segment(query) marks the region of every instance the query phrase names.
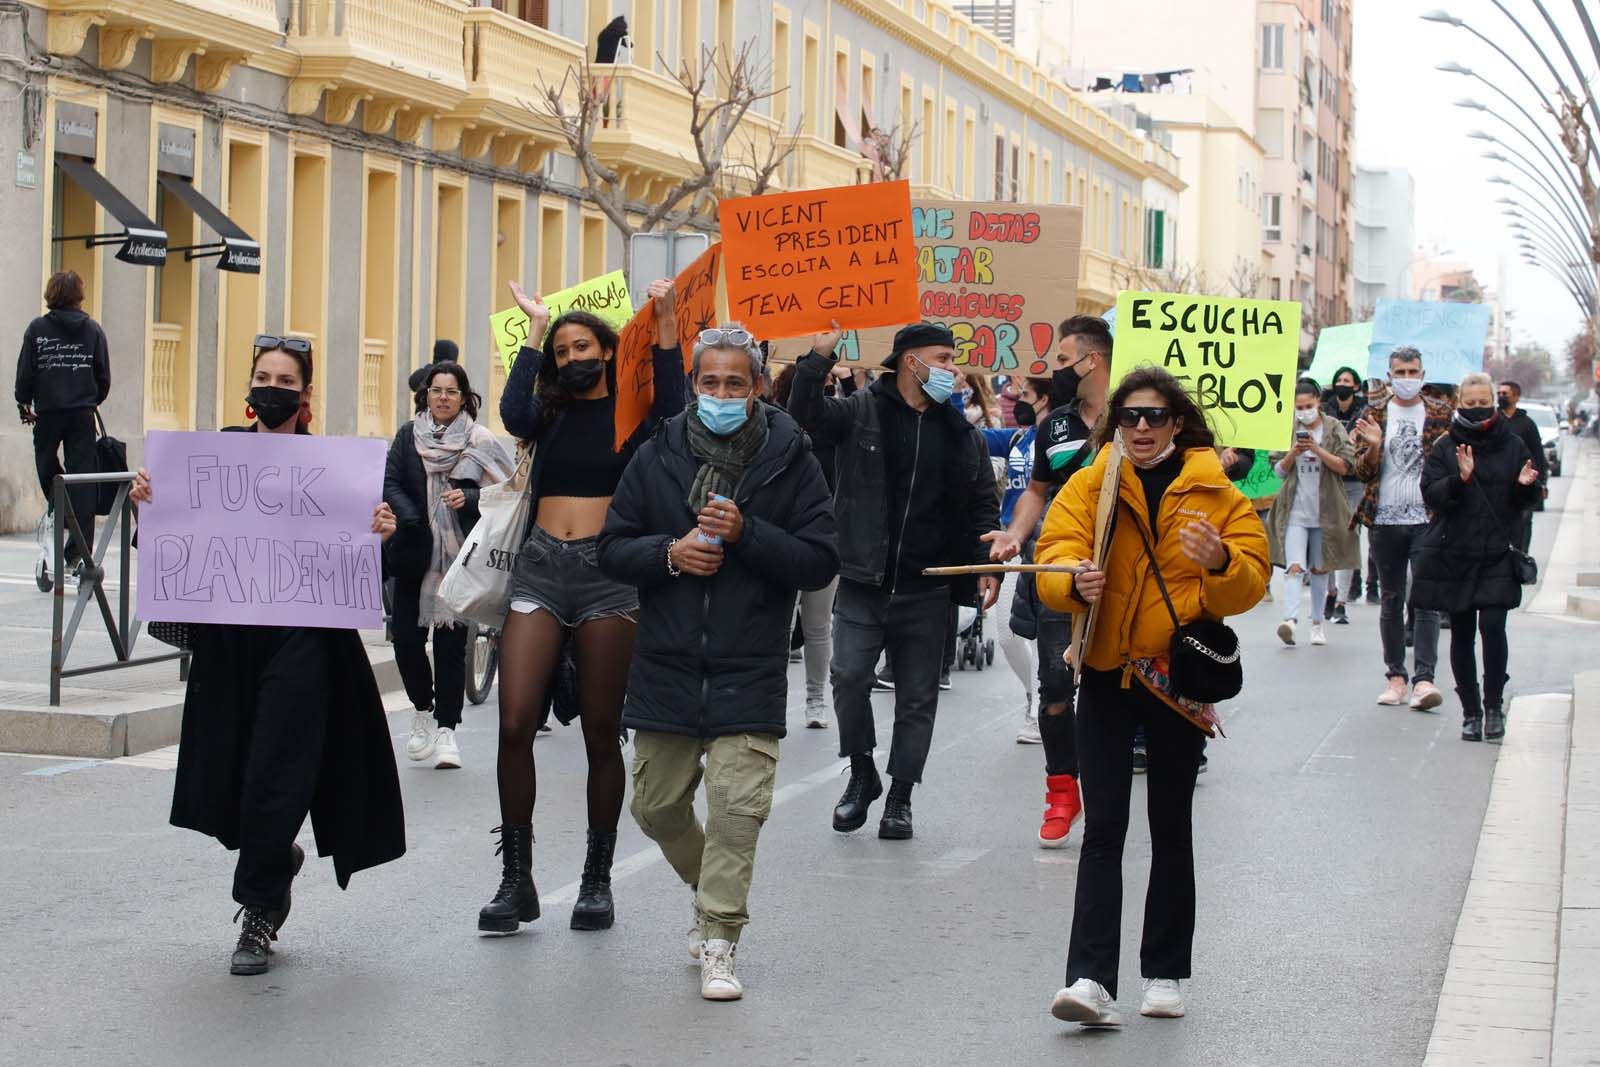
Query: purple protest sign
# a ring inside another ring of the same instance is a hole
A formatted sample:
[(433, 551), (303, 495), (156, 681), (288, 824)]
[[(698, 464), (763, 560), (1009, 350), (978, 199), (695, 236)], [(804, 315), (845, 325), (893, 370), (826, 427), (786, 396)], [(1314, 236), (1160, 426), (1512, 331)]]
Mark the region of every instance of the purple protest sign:
[(147, 434), (145, 455), (153, 497), (139, 512), (138, 613), (141, 620), (358, 629), (381, 627), (383, 615), (380, 540), (371, 530), (373, 508), (380, 502), (387, 443), (381, 440), (259, 433), (157, 432)]

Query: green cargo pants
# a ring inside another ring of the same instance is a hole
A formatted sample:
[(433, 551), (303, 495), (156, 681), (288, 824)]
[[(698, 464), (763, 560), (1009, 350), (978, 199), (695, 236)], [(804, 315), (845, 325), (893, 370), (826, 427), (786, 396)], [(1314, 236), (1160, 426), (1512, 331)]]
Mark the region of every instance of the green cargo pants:
[[(704, 939), (736, 941), (748, 920), (747, 901), (759, 832), (772, 808), (779, 742), (776, 736), (746, 733), (707, 739), (640, 730), (634, 735), (632, 814), (645, 834), (660, 845), (662, 852), (684, 883), (696, 889), (695, 903)], [(694, 796), (703, 774), (706, 784), (708, 816), (703, 829), (694, 811)]]

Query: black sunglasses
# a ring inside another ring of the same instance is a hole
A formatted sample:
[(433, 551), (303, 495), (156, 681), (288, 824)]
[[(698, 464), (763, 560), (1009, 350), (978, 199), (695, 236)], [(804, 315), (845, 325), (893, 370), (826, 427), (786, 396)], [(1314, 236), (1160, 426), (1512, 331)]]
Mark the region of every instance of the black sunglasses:
[(291, 353), (310, 354), (312, 350), (311, 342), (302, 338), (286, 337), (264, 334), (258, 334), (252, 342), (256, 352), (278, 349)]
[(1171, 421), (1172, 413), (1168, 407), (1120, 407), (1115, 414), (1117, 425), (1125, 429), (1131, 429), (1137, 427), (1142, 419), (1149, 428), (1156, 429), (1164, 427)]

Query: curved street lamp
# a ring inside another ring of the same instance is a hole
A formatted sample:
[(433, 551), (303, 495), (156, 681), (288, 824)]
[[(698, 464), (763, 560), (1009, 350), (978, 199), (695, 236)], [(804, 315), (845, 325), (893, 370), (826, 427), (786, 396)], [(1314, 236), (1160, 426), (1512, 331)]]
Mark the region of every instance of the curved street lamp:
[[(1539, 215), (1527, 214), (1522, 217), (1539, 219), (1546, 223), (1552, 232), (1565, 233), (1573, 241), (1575, 247), (1583, 248), (1582, 233), (1575, 233), (1559, 218), (1551, 211), (1543, 199), (1537, 198), (1527, 201), (1508, 196), (1500, 196), (1495, 202), (1525, 212), (1530, 212), (1534, 209), (1538, 209)], [(1499, 178), (1499, 183), (1518, 188), (1508, 181)], [(1496, 177), (1490, 177), (1490, 182), (1496, 182)]]
[[(1569, 207), (1555, 185), (1546, 177), (1538, 172), (1498, 151), (1491, 150), (1480, 154), (1483, 158), (1509, 166), (1531, 179), (1567, 211)], [(1581, 215), (1573, 214), (1572, 221), (1582, 230)]]
[[(1453, 61), (1436, 65), (1435, 69), (1447, 73), (1453, 73), (1471, 77), (1485, 84), (1506, 99), (1527, 121), (1529, 126), (1537, 131), (1556, 157), (1568, 161), (1567, 165), (1575, 166), (1534, 116), (1513, 97), (1502, 89), (1471, 69)], [(1455, 102), (1455, 106), (1484, 112), (1515, 128), (1520, 128), (1476, 99), (1464, 98)]]
[(1516, 155), (1532, 166), (1542, 166), (1541, 173), (1556, 176), (1556, 180), (1574, 197), (1574, 202), (1587, 213), (1579, 186), (1572, 174), (1570, 166), (1562, 161), (1552, 162), (1535, 141), (1523, 129), (1486, 107), (1483, 112), (1499, 120), (1516, 131), (1534, 149), (1532, 158), (1521, 154), (1517, 149), (1494, 134), (1482, 129), (1476, 129), (1467, 133), (1468, 138), (1496, 145)]
[[(1504, 185), (1519, 192), (1530, 203), (1548, 209), (1546, 198), (1529, 190), (1501, 174), (1492, 174), (1486, 179), (1493, 184)], [(1561, 205), (1566, 222), (1572, 226), (1575, 234), (1583, 234), (1587, 237), (1591, 231), (1564, 204)]]
[(1547, 224), (1537, 217), (1520, 215), (1515, 209), (1506, 209), (1505, 213), (1512, 221), (1507, 225), (1511, 230), (1536, 234), (1551, 242), (1554, 246), (1563, 249), (1565, 255), (1583, 257), (1582, 249), (1574, 242), (1569, 234), (1552, 230)]

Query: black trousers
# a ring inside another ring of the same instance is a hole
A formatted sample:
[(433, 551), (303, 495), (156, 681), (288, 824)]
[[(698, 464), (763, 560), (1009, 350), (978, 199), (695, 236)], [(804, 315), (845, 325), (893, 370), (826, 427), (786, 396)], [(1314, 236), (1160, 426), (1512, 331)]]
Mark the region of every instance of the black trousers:
[[(1429, 527), (1425, 524), (1399, 526), (1375, 525), (1370, 528), (1370, 536), (1378, 570), (1382, 600), (1380, 611), (1380, 637), (1388, 677), (1407, 680), (1406, 659), (1406, 628), (1407, 592), (1411, 553), (1415, 544)], [(1416, 608), (1413, 628), (1413, 670), (1409, 676), (1411, 682), (1434, 682), (1440, 626), (1439, 611)]]
[(1450, 659), (1453, 675), (1458, 688), (1472, 688), (1477, 686), (1477, 671), (1475, 645), (1481, 635), (1483, 648), (1483, 683), (1481, 693), (1484, 707), (1502, 707), (1508, 667), (1507, 611), (1503, 609), (1470, 609), (1463, 612), (1451, 612)]
[(325, 641), (291, 633), (260, 675), (256, 712), (242, 782), (239, 850), (232, 896), (241, 905), (269, 909), (279, 907), (293, 877), (291, 847), (309, 811), (321, 768), (330, 710), (328, 680), (332, 669)]
[(465, 626), (438, 626), (431, 629), (434, 655), (431, 669), (425, 645), (431, 632), (418, 625), (421, 578), (395, 578), (392, 629), (397, 667), (413, 707), (423, 711), (431, 708), (438, 726), (453, 729), (459, 727), (462, 717), (466, 676), (465, 662), (468, 631)]
[(871, 699), (874, 669), (881, 653), (887, 651), (893, 671), (895, 688), (895, 722), (887, 770), (893, 779), (920, 782), (931, 745), (950, 606), (948, 589), (896, 595), (846, 579), (841, 580), (834, 608), (834, 655), (831, 672), (841, 756), (868, 754), (877, 746)]
[(1196, 908), (1192, 832), (1192, 800), (1204, 735), (1133, 680), (1122, 689), (1122, 672), (1086, 670), (1080, 687), (1077, 726), (1080, 784), (1085, 811), (1085, 827), (1079, 865), (1065, 984), (1089, 977), (1117, 995), (1122, 907), (1122, 857), (1129, 819), (1132, 772), (1130, 757), (1135, 727), (1144, 725), (1148, 745), (1147, 801), (1152, 857), (1140, 955), (1143, 978), (1189, 979)]
[[(64, 452), (66, 474), (97, 473), (96, 424), (92, 408), (68, 411), (38, 413), (33, 431), (36, 468), (40, 485), (47, 501), (53, 504), (53, 485), (55, 477), (64, 472), (58, 453)], [(94, 537), (97, 489), (94, 485), (74, 487), (68, 492), (72, 507), (91, 547), (77, 546), (69, 531), (66, 550), (69, 561), (75, 561), (78, 554), (89, 557)]]
[(1038, 721), (1047, 775), (1078, 775), (1078, 764), (1074, 707), (1075, 676), (1062, 657), (1070, 646), (1073, 623), (1071, 617), (1042, 611), (1038, 620)]

